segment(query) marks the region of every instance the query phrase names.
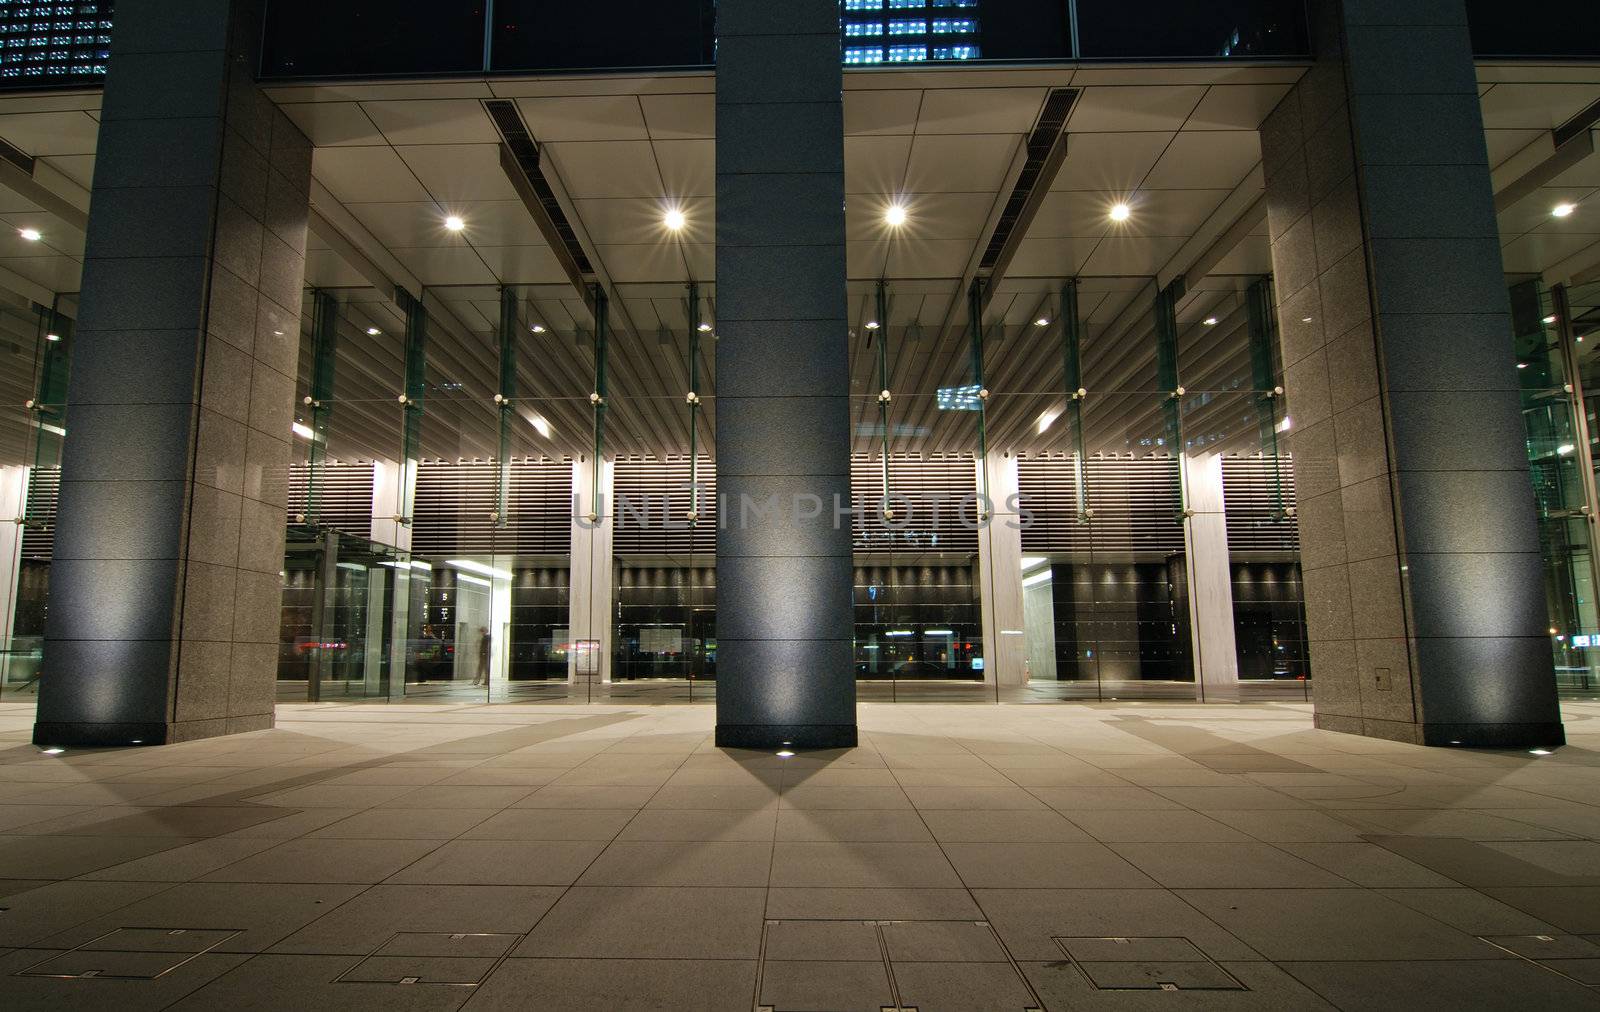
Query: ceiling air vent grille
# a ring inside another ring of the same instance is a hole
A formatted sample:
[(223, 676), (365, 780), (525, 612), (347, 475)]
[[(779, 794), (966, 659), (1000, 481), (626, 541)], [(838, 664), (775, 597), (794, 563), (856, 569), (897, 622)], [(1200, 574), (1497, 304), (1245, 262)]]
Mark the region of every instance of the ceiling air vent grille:
[(1043, 177), (1047, 188), (1054, 175), (1051, 159), (1062, 137), (1066, 122), (1078, 94), (1075, 89), (1052, 89), (1037, 121), (1026, 142), (1027, 158), (988, 243), (980, 263), (981, 271), (994, 271), (999, 264), (1004, 251), (1018, 229), (1031, 217), (1030, 202), (1036, 205), (1036, 191)]

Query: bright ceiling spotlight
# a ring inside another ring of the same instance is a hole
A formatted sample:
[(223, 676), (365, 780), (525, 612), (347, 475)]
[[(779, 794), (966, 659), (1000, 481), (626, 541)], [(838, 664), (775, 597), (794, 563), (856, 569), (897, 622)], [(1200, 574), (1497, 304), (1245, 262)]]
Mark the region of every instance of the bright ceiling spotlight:
[(876, 321), (870, 321), (865, 324), (865, 328), (870, 331), (874, 331), (880, 328), (880, 324)]
[(1218, 318), (1214, 317), (1208, 317), (1203, 320), (1203, 325), (1209, 327), (1217, 326), (1219, 322)]
[(682, 230), (686, 224), (686, 217), (680, 209), (676, 208), (670, 208), (664, 215), (663, 222), (666, 228), (674, 232)]
[(1556, 448), (1557, 454), (1561, 456), (1567, 456), (1575, 452), (1575, 444), (1562, 444)]
[(712, 331), (713, 327), (709, 322), (702, 322), (698, 325), (697, 330), (702, 333), (708, 333)]
[(545, 333), (546, 329), (542, 324), (535, 323), (531, 327), (531, 332), (537, 334)]
[(1552, 216), (1558, 218), (1566, 218), (1571, 216), (1576, 210), (1576, 205), (1569, 203), (1559, 203), (1551, 211)]
[(446, 229), (452, 232), (460, 232), (464, 230), (466, 226), (464, 219), (457, 215), (450, 215), (445, 220), (445, 225)]
[(46, 340), (52, 342), (59, 342), (61, 339), (60, 335), (55, 333), (48, 333), (46, 336)]
[(1044, 317), (1040, 317), (1034, 321), (1036, 327), (1045, 327), (1049, 326), (1050, 320)]
[(368, 336), (378, 336), (382, 333), (381, 329), (375, 326), (369, 326), (365, 331)]
[(1547, 325), (1552, 325), (1556, 323), (1558, 319), (1558, 317), (1554, 315), (1544, 316), (1542, 320), (1543, 324)]
[(32, 228), (21, 228), (19, 232), (20, 237), (25, 240), (31, 242), (39, 242), (42, 238), (42, 234), (39, 230)]
[(1517, 363), (1517, 367), (1519, 370), (1528, 368), (1528, 363), (1524, 362)]
[(1112, 221), (1120, 223), (1128, 221), (1131, 217), (1131, 208), (1125, 203), (1116, 203), (1110, 210), (1109, 214)]
[(891, 227), (901, 227), (907, 221), (908, 215), (907, 209), (899, 203), (895, 203), (888, 206), (884, 213), (884, 222)]

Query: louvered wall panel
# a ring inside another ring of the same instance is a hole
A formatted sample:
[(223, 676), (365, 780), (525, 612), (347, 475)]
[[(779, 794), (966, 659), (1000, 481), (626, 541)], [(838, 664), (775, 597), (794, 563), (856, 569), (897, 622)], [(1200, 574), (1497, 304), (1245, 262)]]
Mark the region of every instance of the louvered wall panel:
[[(1019, 461), (1019, 479), (1027, 508), (1034, 513), (1034, 524), (1022, 534), (1024, 551), (1170, 554), (1183, 551), (1183, 529), (1177, 518), (1181, 507), (1175, 463), (1170, 457), (1117, 458), (1092, 456), (1087, 462), (1085, 479), (1092, 522), (1080, 522), (1071, 455), (1034, 455)], [(1275, 474), (1282, 472), (1284, 505), (1294, 504), (1293, 462), (1285, 455), (1275, 467), (1273, 459), (1261, 457), (1225, 457), (1222, 465), (1230, 550), (1236, 552), (1298, 552), (1298, 526), (1293, 518), (1276, 518)]]
[(571, 461), (547, 458), (513, 458), (510, 462), (508, 498), (503, 527), (495, 522), (500, 465), (494, 460), (424, 461), (419, 464), (413, 511), (412, 550), (415, 554), (437, 556), (498, 554), (565, 555), (571, 551)]
[[(613, 550), (616, 555), (714, 555), (719, 511), (714, 459), (700, 454), (696, 478), (701, 488), (697, 502), (688, 486), (691, 482), (691, 459), (687, 454), (662, 457), (623, 457), (616, 460), (614, 470), (615, 523), (613, 533)], [(692, 526), (688, 524), (687, 515), (698, 504), (698, 517)], [(631, 504), (632, 510), (624, 509), (624, 500)]]
[[(351, 462), (329, 461), (323, 464), (317, 516), (313, 518), (322, 526), (363, 539), (370, 538), (375, 474), (373, 462), (355, 461)], [(311, 466), (306, 462), (291, 464), (286, 509), (289, 522), (300, 522), (298, 518), (310, 512), (307, 504)]]
[[(897, 510), (905, 510), (905, 502), (897, 497), (906, 496), (912, 504), (910, 523), (901, 530), (892, 529), (880, 513), (885, 488), (880, 455), (854, 454), (851, 464), (853, 506), (861, 511), (852, 517), (853, 550), (856, 554), (916, 551), (934, 551), (971, 554), (978, 551), (978, 532), (961, 522), (961, 500), (977, 492), (976, 461), (972, 454), (891, 454), (889, 460), (889, 493), (898, 499), (891, 505)], [(975, 523), (974, 505), (969, 502), (967, 512), (969, 523)], [(933, 503), (939, 501), (936, 526)], [(903, 523), (903, 515), (893, 522)]]
[(1094, 512), (1090, 523), (1081, 523), (1075, 489), (1072, 456), (1064, 455), (1034, 455), (1019, 461), (1019, 486), (1028, 509), (1034, 513), (1034, 523), (1022, 535), (1023, 551), (1134, 554), (1163, 557), (1183, 551), (1184, 542), (1176, 461), (1167, 456), (1125, 457), (1095, 456), (1087, 459), (1085, 473), (1088, 507)]
[(1286, 455), (1279, 457), (1258, 456), (1244, 457), (1224, 457), (1223, 462), (1224, 493), (1229, 544), (1231, 552), (1297, 553), (1300, 549), (1297, 518), (1281, 516), (1280, 509), (1295, 505), (1295, 488), (1292, 458)]
[(36, 467), (29, 473), (26, 512), (28, 522), (23, 531), (21, 552), (24, 559), (49, 560), (53, 554), (54, 530), (59, 496), (60, 478), (60, 467)]

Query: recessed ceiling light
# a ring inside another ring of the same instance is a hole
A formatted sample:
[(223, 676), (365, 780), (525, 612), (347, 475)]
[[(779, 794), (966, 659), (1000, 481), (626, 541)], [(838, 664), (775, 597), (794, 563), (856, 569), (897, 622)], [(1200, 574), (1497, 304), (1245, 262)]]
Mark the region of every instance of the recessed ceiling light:
[(54, 342), (59, 342), (61, 339), (60, 335), (55, 333), (48, 333), (46, 336), (47, 341)]
[(546, 328), (541, 324), (536, 324), (531, 325), (531, 332), (537, 334), (541, 334), (546, 332)]
[(1556, 451), (1558, 455), (1563, 456), (1571, 455), (1575, 450), (1575, 444), (1563, 444), (1557, 447)]
[(1310, 316), (1306, 316), (1301, 319), (1301, 323), (1312, 323), (1314, 318)]
[(880, 324), (876, 321), (870, 321), (865, 324), (865, 328), (870, 331), (874, 331), (880, 328)]
[(1203, 320), (1203, 325), (1210, 327), (1218, 325), (1219, 321), (1217, 317), (1208, 317)]
[(1126, 222), (1131, 216), (1131, 209), (1126, 203), (1117, 203), (1110, 210), (1110, 217), (1113, 222)]
[(781, 750), (775, 753), (776, 756), (780, 758), (789, 758), (794, 757), (795, 753), (793, 751), (785, 749), (786, 750)]
[(1519, 370), (1528, 368), (1528, 363), (1524, 362), (1517, 363), (1517, 367)]
[(369, 326), (366, 330), (366, 334), (369, 336), (379, 336), (382, 332), (379, 327)]
[(529, 420), (531, 424), (541, 436), (547, 439), (551, 438), (552, 428), (548, 420), (539, 415), (533, 415)]
[(1050, 323), (1050, 319), (1043, 317), (1041, 317), (1035, 320), (1035, 326), (1040, 327), (1047, 327)]
[(1554, 315), (1550, 315), (1543, 318), (1542, 322), (1546, 325), (1552, 325), (1556, 323), (1558, 319), (1558, 317)]
[(678, 231), (684, 228), (686, 224), (686, 218), (683, 212), (676, 208), (671, 208), (665, 214), (663, 220), (665, 227), (672, 231)]
[(456, 232), (461, 232), (466, 228), (464, 220), (460, 216), (454, 215), (449, 215), (445, 221), (445, 226), (449, 231)]
[(709, 322), (702, 322), (698, 325), (697, 330), (702, 333), (708, 333), (712, 331), (713, 327)]
[(908, 212), (904, 206), (897, 203), (887, 207), (884, 213), (884, 222), (893, 227), (898, 227), (904, 224), (908, 217)]
[(19, 232), (20, 237), (29, 242), (36, 242), (42, 240), (42, 234), (39, 230), (31, 228), (21, 228)]
[(1576, 211), (1576, 205), (1569, 203), (1562, 203), (1555, 206), (1551, 212), (1552, 216), (1558, 218), (1565, 218), (1570, 216)]

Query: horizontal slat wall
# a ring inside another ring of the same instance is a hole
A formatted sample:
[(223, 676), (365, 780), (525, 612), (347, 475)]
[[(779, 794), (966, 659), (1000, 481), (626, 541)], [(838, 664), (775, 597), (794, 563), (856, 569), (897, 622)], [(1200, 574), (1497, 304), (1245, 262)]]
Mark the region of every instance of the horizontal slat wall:
[[(889, 493), (897, 498), (891, 507), (902, 512), (906, 507), (904, 496), (912, 505), (910, 522), (901, 530), (892, 529), (881, 514), (884, 486), (882, 455), (853, 454), (851, 465), (853, 506), (863, 511), (852, 517), (853, 547), (856, 554), (913, 551), (935, 551), (970, 554), (978, 551), (978, 531), (962, 523), (962, 500), (977, 492), (976, 460), (972, 454), (891, 454), (889, 458)], [(966, 506), (969, 523), (976, 523), (975, 509), (970, 501)], [(897, 515), (894, 524), (905, 525), (905, 516)], [(939, 502), (935, 527), (934, 501)]]
[(510, 463), (509, 493), (504, 526), (497, 526), (493, 516), (497, 508), (499, 463), (492, 460), (424, 460), (419, 464), (412, 523), (412, 550), (415, 554), (437, 556), (491, 554), (566, 555), (571, 551), (571, 461), (548, 458), (513, 458)]
[[(1085, 479), (1093, 521), (1081, 523), (1071, 455), (1031, 455), (1019, 461), (1019, 484), (1035, 522), (1022, 536), (1024, 551), (1171, 554), (1183, 551), (1183, 529), (1177, 518), (1180, 510), (1175, 461), (1169, 457), (1092, 457), (1087, 460)], [(1293, 460), (1287, 456), (1275, 458), (1259, 456), (1227, 456), (1222, 461), (1230, 550), (1234, 552), (1298, 552), (1298, 524), (1292, 517), (1278, 518), (1276, 484), (1281, 475), (1283, 505), (1294, 505)]]
[(1223, 458), (1223, 479), (1228, 539), (1231, 552), (1299, 553), (1298, 521), (1294, 516), (1281, 516), (1281, 508), (1295, 505), (1295, 487), (1292, 457), (1276, 456), (1227, 457)]
[[(718, 509), (715, 463), (708, 455), (699, 455), (697, 481), (701, 487), (697, 501), (689, 487), (692, 474), (691, 459), (687, 454), (662, 457), (632, 456), (617, 458), (614, 469), (615, 522), (613, 532), (613, 550), (616, 555), (702, 555), (708, 557), (715, 555)], [(687, 520), (688, 513), (698, 505), (698, 516), (692, 527)], [(623, 509), (624, 498), (631, 503), (633, 512)], [(675, 529), (666, 529), (669, 520)]]
[[(53, 554), (54, 531), (60, 487), (60, 467), (36, 467), (29, 473), (26, 512), (28, 522), (23, 531), (21, 553), (24, 559), (49, 560)], [(12, 518), (0, 518), (8, 522)]]
[(1085, 471), (1088, 506), (1094, 513), (1089, 523), (1080, 522), (1071, 455), (1031, 455), (1019, 461), (1019, 488), (1035, 518), (1030, 528), (1022, 533), (1023, 551), (1169, 555), (1184, 551), (1184, 541), (1176, 459), (1166, 456), (1126, 457), (1096, 456), (1087, 459)]
[[(375, 474), (373, 462), (367, 461), (327, 461), (322, 466), (319, 510), (314, 518), (321, 526), (364, 539), (370, 538)], [(309, 515), (308, 498), (310, 465), (307, 461), (291, 464), (287, 494), (287, 515), (289, 522), (297, 523), (302, 515)]]

